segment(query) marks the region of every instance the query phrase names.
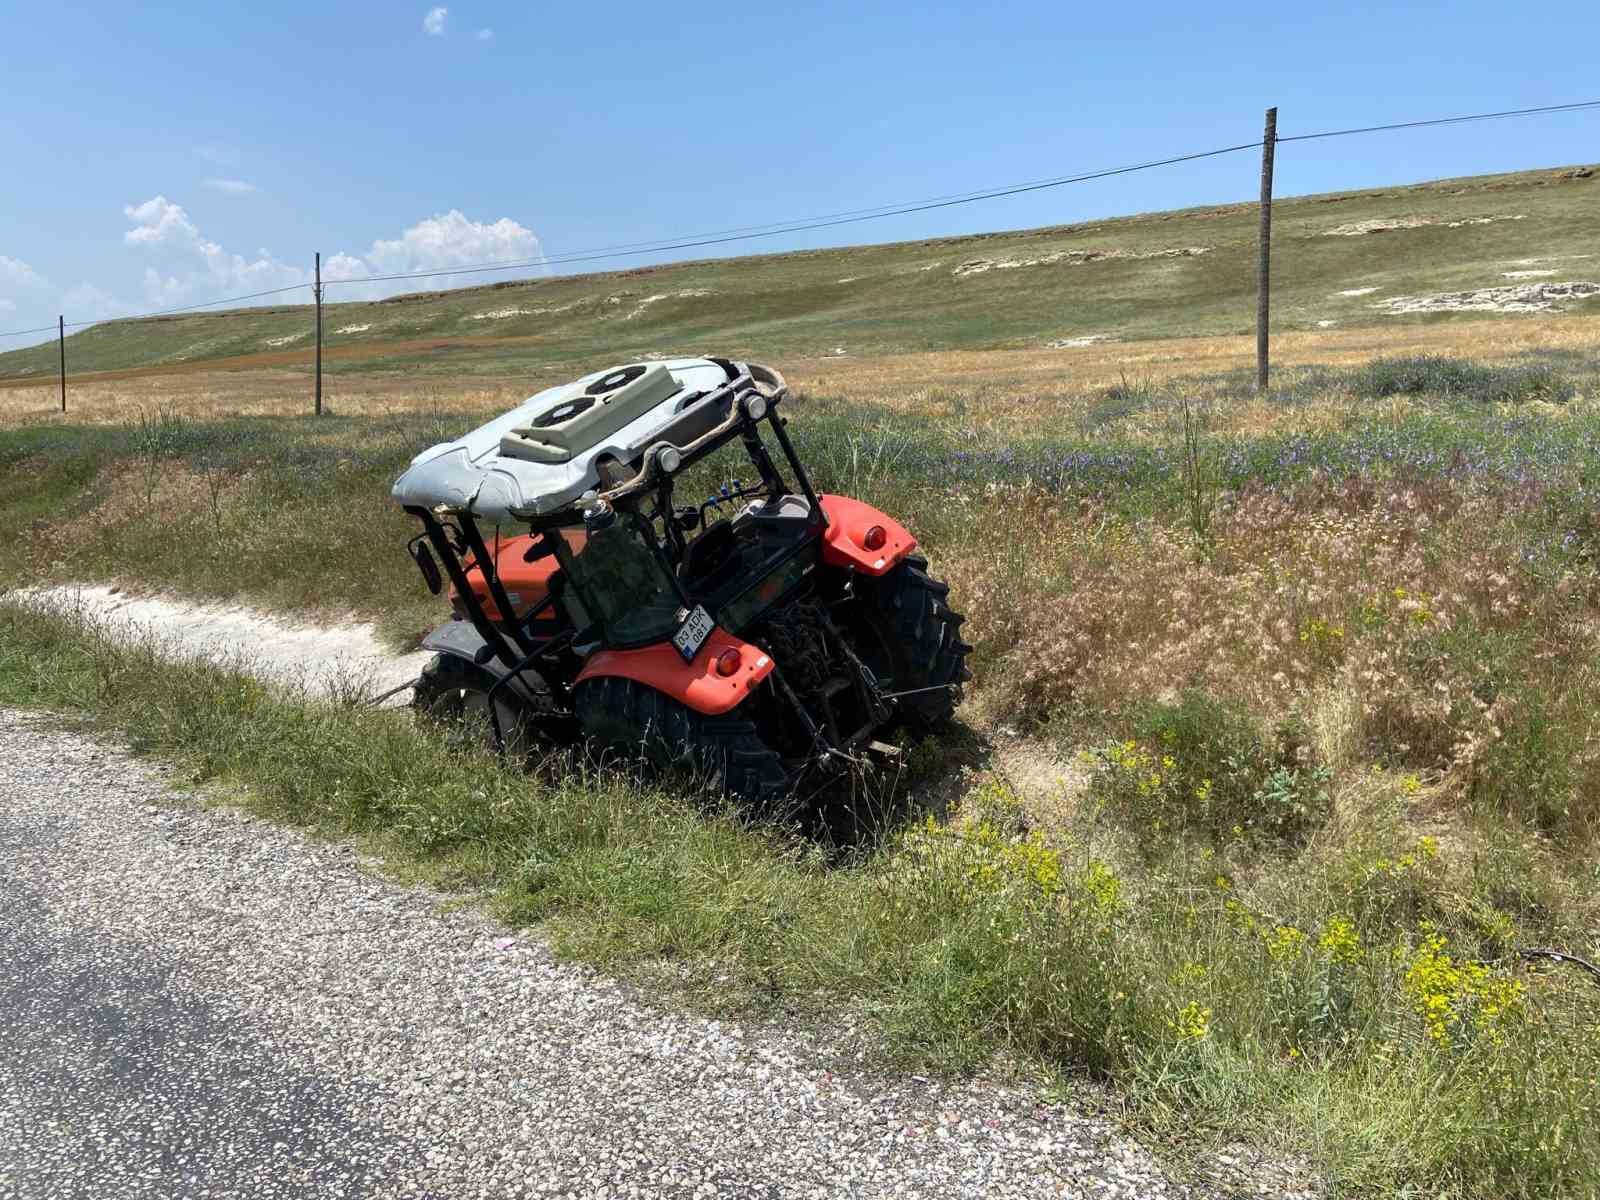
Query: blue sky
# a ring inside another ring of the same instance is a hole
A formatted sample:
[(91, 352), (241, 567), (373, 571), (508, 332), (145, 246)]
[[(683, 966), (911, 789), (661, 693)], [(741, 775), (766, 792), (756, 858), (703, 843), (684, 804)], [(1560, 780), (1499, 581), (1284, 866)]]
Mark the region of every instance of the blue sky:
[[(1281, 134), (1600, 98), (1587, 63), (1600, 39), (1600, 6), (1592, 3), (1371, 5), (1079, 6), (1040, 2), (945, 5), (518, 5), (489, 0), (449, 0), (446, 5), (287, 3), (268, 5), (14, 5), (5, 17), (0, 158), (11, 168), (0, 196), (0, 330), (184, 304), (303, 281), (318, 249), (333, 276), (437, 267), (681, 236), (1108, 167), (1258, 138), (1263, 108), (1278, 104)], [(1281, 147), (1279, 195), (1600, 159), (1600, 109), (1570, 114)], [(718, 248), (735, 253), (1029, 226), (1252, 197), (1258, 165), (1249, 153), (972, 205)]]

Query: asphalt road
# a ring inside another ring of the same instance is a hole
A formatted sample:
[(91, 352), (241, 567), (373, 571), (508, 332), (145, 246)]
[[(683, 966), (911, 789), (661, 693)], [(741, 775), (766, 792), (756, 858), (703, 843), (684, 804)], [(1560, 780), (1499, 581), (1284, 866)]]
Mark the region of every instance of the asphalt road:
[(654, 1006), (598, 973), (555, 961), (540, 942), (515, 937), (470, 910), (375, 877), (347, 847), (321, 844), (233, 812), (200, 809), (118, 748), (3, 709), (0, 716), (0, 1200), (167, 1197), (838, 1196), (1183, 1196), (1140, 1148), (1097, 1119), (1043, 1103), (1026, 1087), (877, 1076), (856, 1065), (848, 1036), (833, 1045), (812, 1033), (730, 1025)]

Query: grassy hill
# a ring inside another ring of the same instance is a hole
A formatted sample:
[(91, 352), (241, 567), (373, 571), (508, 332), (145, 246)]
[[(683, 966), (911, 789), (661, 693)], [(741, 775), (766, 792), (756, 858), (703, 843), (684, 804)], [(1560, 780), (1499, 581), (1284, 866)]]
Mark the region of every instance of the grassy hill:
[[(495, 374), (558, 361), (666, 354), (714, 346), (728, 353), (811, 358), (844, 351), (853, 356), (934, 350), (1038, 348), (1073, 339), (1120, 340), (1246, 332), (1253, 327), (1256, 206), (1237, 204), (1014, 232), (685, 263), (588, 275), (525, 280), (362, 303), (335, 303), (324, 310), (329, 369), (421, 369), (459, 374)], [(1456, 320), (1443, 306), (1467, 304), (1466, 314), (1600, 310), (1600, 173), (1582, 167), (1553, 169), (1283, 200), (1275, 208), (1274, 325), (1281, 330)], [(311, 308), (292, 305), (104, 323), (70, 337), (67, 362), (74, 373), (169, 367), (231, 359), (239, 366), (291, 365), (306, 360), (311, 346)], [(56, 370), (56, 348), (49, 344), (0, 355), (0, 380), (48, 376)]]

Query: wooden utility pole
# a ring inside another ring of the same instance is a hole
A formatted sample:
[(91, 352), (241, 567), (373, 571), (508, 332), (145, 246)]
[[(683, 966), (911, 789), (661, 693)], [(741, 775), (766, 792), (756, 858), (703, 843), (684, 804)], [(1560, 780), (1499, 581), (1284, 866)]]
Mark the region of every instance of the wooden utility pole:
[(323, 326), (322, 310), (323, 290), (320, 273), (320, 251), (315, 256), (315, 279), (314, 288), (315, 310), (315, 383), (314, 414), (320, 416), (323, 411), (322, 388), (322, 348)]
[(1266, 109), (1264, 134), (1262, 144), (1262, 162), (1260, 192), (1260, 225), (1258, 255), (1257, 357), (1256, 390), (1264, 393), (1268, 385), (1269, 355), (1270, 275), (1271, 219), (1277, 108)]
[(58, 340), (60, 371), (60, 408), (63, 415), (67, 412), (65, 360), (64, 337), (64, 315), (58, 315)]

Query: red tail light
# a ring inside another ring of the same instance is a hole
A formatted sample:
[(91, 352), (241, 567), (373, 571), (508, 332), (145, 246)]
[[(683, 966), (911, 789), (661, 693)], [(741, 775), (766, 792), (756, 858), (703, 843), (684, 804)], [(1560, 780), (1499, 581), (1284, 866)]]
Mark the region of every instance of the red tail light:
[(885, 545), (887, 538), (886, 530), (882, 526), (874, 525), (867, 530), (863, 538), (863, 547), (870, 551), (877, 551)]
[(735, 648), (729, 648), (716, 657), (716, 669), (719, 675), (726, 677), (731, 676), (738, 672), (742, 664), (742, 657), (740, 651)]

